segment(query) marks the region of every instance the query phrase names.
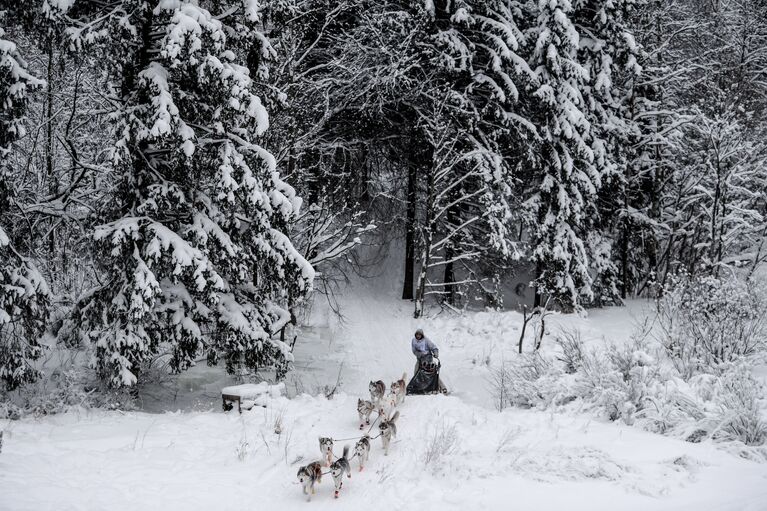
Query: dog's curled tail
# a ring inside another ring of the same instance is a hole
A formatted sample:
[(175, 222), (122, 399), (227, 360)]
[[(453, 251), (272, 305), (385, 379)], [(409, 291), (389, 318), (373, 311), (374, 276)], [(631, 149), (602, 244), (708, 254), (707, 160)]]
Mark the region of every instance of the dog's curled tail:
[(348, 459), (348, 455), (350, 450), (350, 446), (348, 444), (346, 445), (345, 445), (343, 449), (343, 453), (342, 458)]
[(388, 422), (393, 423), (395, 423), (399, 416), (399, 411), (396, 411), (390, 419), (388, 419)]
[(402, 377), (402, 381), (406, 382), (407, 380), (407, 374), (408, 373), (404, 372)]

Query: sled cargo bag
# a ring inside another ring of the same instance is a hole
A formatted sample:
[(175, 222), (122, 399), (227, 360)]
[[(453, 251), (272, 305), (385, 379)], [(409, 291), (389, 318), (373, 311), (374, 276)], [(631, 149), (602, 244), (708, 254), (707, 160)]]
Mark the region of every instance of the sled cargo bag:
[(406, 394), (410, 395), (415, 394), (424, 394), (437, 393), (439, 390), (439, 373), (440, 365), (439, 360), (434, 358), (430, 355), (425, 355), (419, 359), (419, 369), (407, 385)]

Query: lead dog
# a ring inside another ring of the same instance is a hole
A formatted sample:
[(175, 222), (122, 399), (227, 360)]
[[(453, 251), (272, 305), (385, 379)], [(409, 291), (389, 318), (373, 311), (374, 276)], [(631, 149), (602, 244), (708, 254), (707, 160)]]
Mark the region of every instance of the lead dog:
[(346, 474), (348, 478), (351, 478), (351, 474), (350, 465), (348, 459), (349, 445), (344, 446), (342, 456), (333, 463), (330, 468), (335, 486), (335, 498), (339, 498), (339, 492), (343, 483), (343, 475)]
[(404, 402), (406, 393), (406, 385), (407, 373), (405, 372), (400, 380), (391, 383), (390, 390), (395, 398), (396, 405), (400, 405)]
[(324, 464), (329, 467), (332, 462), (333, 458), (333, 448), (334, 442), (332, 438), (326, 437), (319, 437), (319, 445)]
[(303, 488), (303, 492), (307, 497), (307, 501), (311, 501), (311, 495), (315, 494), (315, 483), (321, 483), (322, 472), (321, 463), (316, 461), (300, 468), (297, 473), (297, 476)]
[(365, 424), (370, 425), (370, 416), (375, 407), (372, 401), (364, 400), (358, 398), (357, 409), (359, 416), (360, 420), (360, 424), (359, 429), (362, 430)]
[(386, 387), (382, 379), (375, 382), (371, 381), (369, 383), (369, 390), (371, 398), (371, 402), (375, 405), (380, 414), (383, 411), (381, 406), (384, 395), (386, 391)]
[(369, 435), (364, 435), (355, 445), (355, 455), (359, 460), (359, 471), (362, 471), (364, 468), (364, 464), (368, 461), (369, 457), (370, 449), (370, 439)]
[(383, 419), (381, 423), (379, 424), (379, 428), (386, 457), (388, 456), (388, 452), (392, 437), (395, 437), (397, 432), (396, 421), (399, 416), (399, 411), (396, 411), (392, 417), (387, 419)]

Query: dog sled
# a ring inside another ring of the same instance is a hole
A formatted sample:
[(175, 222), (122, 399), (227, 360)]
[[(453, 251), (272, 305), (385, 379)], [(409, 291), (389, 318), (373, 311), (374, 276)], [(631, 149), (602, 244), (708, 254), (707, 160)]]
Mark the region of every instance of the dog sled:
[(406, 390), (406, 395), (417, 395), (443, 393), (447, 394), (447, 390), (441, 384), (439, 375), (441, 364), (438, 358), (433, 357), (430, 353), (419, 359), (416, 372), (408, 384)]

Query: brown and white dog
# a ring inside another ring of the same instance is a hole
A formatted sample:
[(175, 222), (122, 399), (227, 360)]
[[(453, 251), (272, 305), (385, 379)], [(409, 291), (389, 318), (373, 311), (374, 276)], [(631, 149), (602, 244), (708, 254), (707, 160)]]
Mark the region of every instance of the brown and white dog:
[(333, 448), (334, 442), (332, 438), (328, 437), (319, 437), (319, 446), (323, 461), (326, 466), (330, 466), (333, 460)]
[(315, 483), (321, 483), (322, 471), (321, 462), (317, 461), (301, 467), (298, 471), (297, 476), (303, 488), (303, 492), (307, 497), (307, 501), (311, 501), (311, 495), (315, 494)]
[(374, 381), (369, 381), (369, 390), (371, 398), (371, 402), (375, 405), (377, 410), (382, 414), (382, 403), (386, 390), (385, 384), (382, 380)]
[(394, 395), (395, 399), (396, 405), (400, 405), (404, 402), (406, 393), (406, 385), (407, 373), (403, 373), (402, 378), (399, 380), (391, 383), (390, 392)]
[(348, 478), (351, 478), (351, 472), (348, 457), (350, 448), (347, 444), (343, 449), (343, 453), (341, 457), (334, 462), (330, 467), (331, 473), (334, 481), (335, 489), (335, 498), (339, 498), (339, 493), (343, 483), (343, 475), (346, 474)]
[(362, 471), (364, 469), (364, 465), (368, 460), (371, 446), (370, 443), (370, 439), (369, 435), (366, 435), (359, 439), (355, 445), (355, 455), (359, 460), (359, 471)]
[(389, 418), (384, 418), (379, 424), (379, 428), (386, 457), (387, 456), (391, 439), (397, 435), (396, 421), (399, 416), (399, 411), (397, 411)]
[(366, 424), (369, 425), (370, 423), (370, 416), (374, 409), (375, 411), (375, 405), (371, 401), (359, 399), (358, 398), (357, 409), (360, 421), (359, 429), (362, 430)]

